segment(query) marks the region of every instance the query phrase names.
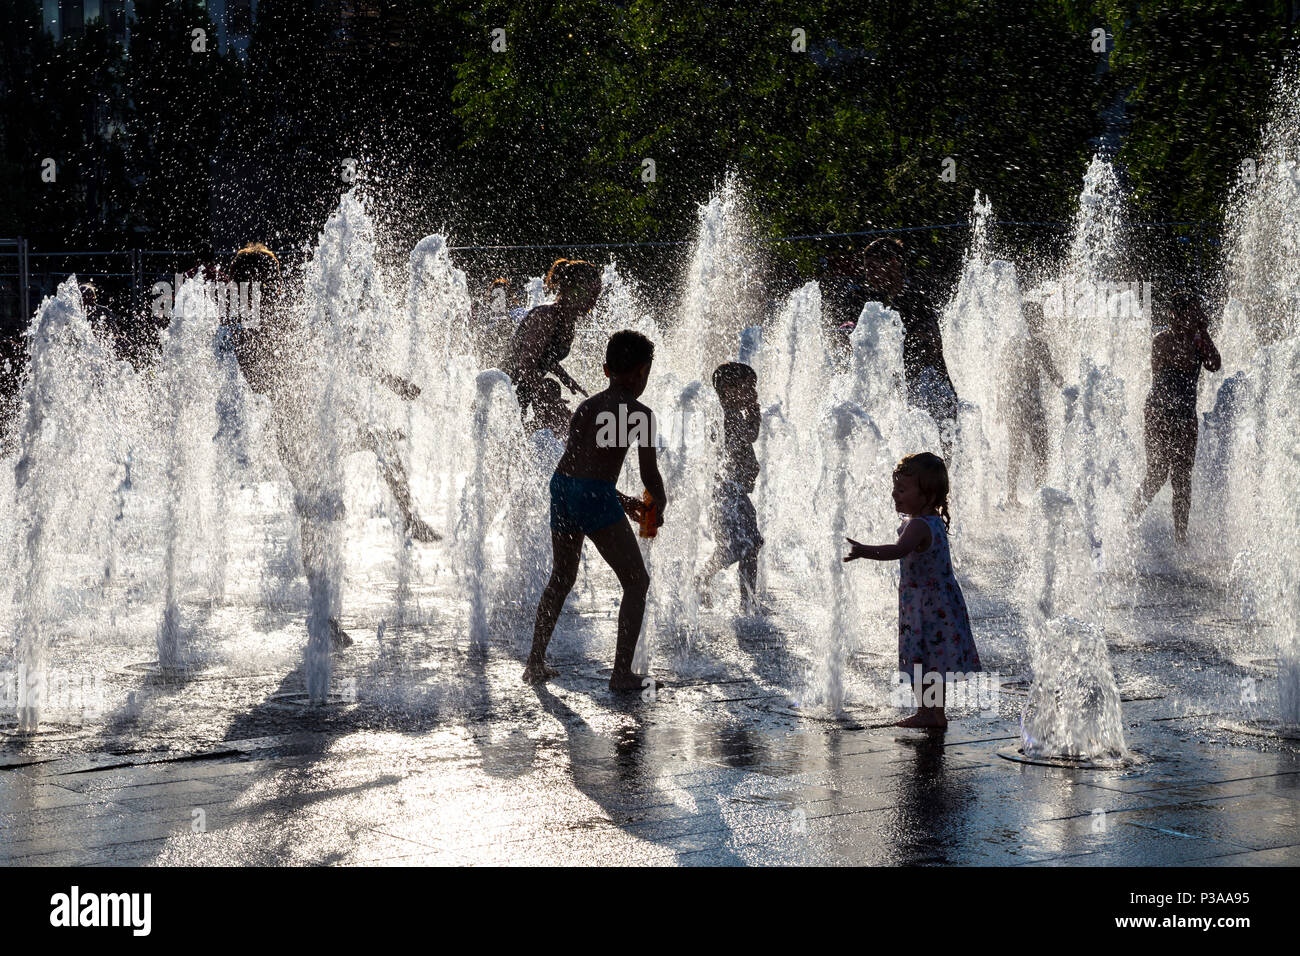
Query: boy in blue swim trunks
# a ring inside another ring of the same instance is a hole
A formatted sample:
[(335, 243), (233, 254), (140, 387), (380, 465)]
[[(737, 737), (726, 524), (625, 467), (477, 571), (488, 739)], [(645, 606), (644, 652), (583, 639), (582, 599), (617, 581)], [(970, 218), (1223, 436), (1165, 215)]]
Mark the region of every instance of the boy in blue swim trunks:
[(644, 614), (649, 578), (628, 518), (641, 520), (645, 506), (641, 500), (621, 494), (614, 486), (629, 448), (637, 446), (641, 477), (658, 510), (659, 525), (667, 501), (656, 458), (653, 412), (637, 400), (645, 390), (653, 358), (654, 344), (638, 332), (623, 330), (612, 335), (607, 346), (604, 370), (610, 386), (579, 405), (570, 423), (567, 447), (550, 482), (553, 570), (538, 606), (532, 649), (523, 675), (525, 682), (541, 682), (559, 673), (545, 663), (545, 653), (564, 603), (576, 580), (584, 537), (589, 538), (617, 576), (624, 591), (619, 611), (617, 645), (609, 687), (613, 690), (640, 690), (643, 678), (632, 672), (631, 665)]

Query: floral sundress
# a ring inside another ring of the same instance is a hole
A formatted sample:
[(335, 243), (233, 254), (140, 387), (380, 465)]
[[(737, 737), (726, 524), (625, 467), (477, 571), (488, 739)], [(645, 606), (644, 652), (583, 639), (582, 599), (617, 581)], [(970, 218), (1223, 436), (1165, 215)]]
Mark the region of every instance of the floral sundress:
[(952, 567), (946, 526), (940, 516), (919, 516), (919, 520), (926, 521), (932, 533), (932, 543), (925, 552), (912, 552), (901, 559), (899, 586), (899, 668), (912, 680), (915, 665), (920, 665), (922, 673), (965, 674), (982, 670), (972, 633), (968, 611)]

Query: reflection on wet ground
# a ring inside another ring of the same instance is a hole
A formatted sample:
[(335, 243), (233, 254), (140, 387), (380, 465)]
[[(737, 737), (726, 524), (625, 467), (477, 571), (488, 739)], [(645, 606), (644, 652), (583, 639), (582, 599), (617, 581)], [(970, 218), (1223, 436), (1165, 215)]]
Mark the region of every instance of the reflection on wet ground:
[(574, 675), (537, 690), (517, 685), (514, 660), (485, 663), (488, 693), (482, 711), (381, 720), (366, 717), (360, 704), (330, 712), (288, 711), (257, 705), (231, 723), (219, 742), (170, 750), (122, 748), (106, 753), (104, 733), (61, 740), (65, 755), (7, 748), (0, 777), (0, 824), (5, 862), (13, 864), (644, 863), (1035, 864), (1300, 863), (1300, 760), (1293, 751), (1252, 749), (1225, 740), (1202, 743), (1152, 701), (1129, 720), (1135, 749), (1150, 757), (1123, 771), (1074, 770), (1013, 763), (997, 754), (1016, 743), (1014, 722), (1005, 718), (959, 720), (945, 736), (880, 728), (853, 729), (764, 711), (762, 701), (725, 701), (736, 685), (700, 684), (650, 700), (611, 700), (599, 676)]
[(769, 623), (755, 626), (716, 610), (693, 645), (656, 650), (656, 670), (671, 686), (653, 699), (605, 689), (613, 638), (612, 610), (602, 589), (575, 596), (552, 648), (561, 677), (539, 689), (519, 681), (527, 610), (497, 619), (494, 641), (476, 650), (465, 643), (461, 611), (433, 584), (421, 598), (418, 623), (380, 629), (391, 598), (379, 587), (355, 589), (347, 623), (358, 643), (338, 657), (334, 705), (301, 707), (301, 615), (270, 616), (255, 598), (209, 608), (190, 642), (196, 666), (177, 680), (159, 680), (126, 623), (110, 633), (71, 635), (56, 644), (57, 666), (81, 676), (90, 661), (95, 707), (52, 715), (40, 733), (24, 737), (0, 726), (0, 861), (10, 864), (938, 864), (1079, 865), (1300, 863), (1300, 743), (1225, 730), (1275, 691), (1267, 638), (1231, 626), (1212, 593), (1189, 579), (1156, 582), (1131, 631), (1109, 637), (1135, 763), (1123, 769), (1089, 770), (1012, 762), (1028, 677), (1018, 620), (1005, 601), (1004, 569), (985, 567), (968, 574), (968, 592), (986, 665), (1004, 675), (1006, 685), (992, 709), (958, 709), (946, 736), (881, 726), (898, 717), (884, 693), (893, 636), (879, 627), (850, 652), (849, 709), (838, 717), (804, 709), (798, 698), (812, 664), (798, 636), (799, 619), (776, 593)]

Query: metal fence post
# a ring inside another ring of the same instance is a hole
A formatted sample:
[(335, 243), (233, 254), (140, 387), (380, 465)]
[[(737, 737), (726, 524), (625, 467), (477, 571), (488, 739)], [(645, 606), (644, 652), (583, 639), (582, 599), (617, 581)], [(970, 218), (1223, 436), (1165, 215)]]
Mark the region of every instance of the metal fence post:
[(20, 236), (17, 241), (18, 247), (19, 303), (24, 327), (31, 321), (29, 286), (30, 276), (28, 254), (28, 243), (26, 239)]
[(132, 298), (133, 306), (141, 301), (142, 291), (142, 261), (141, 250), (131, 250)]

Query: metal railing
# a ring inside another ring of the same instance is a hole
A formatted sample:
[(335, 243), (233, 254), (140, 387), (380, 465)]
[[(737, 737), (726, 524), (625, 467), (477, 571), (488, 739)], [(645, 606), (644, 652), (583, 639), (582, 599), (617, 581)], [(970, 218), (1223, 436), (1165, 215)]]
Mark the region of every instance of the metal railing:
[[(174, 274), (188, 271), (198, 259), (196, 250), (79, 250), (31, 252), (25, 239), (0, 239), (0, 332), (25, 327), (41, 297), (55, 293), (58, 284), (74, 273), (81, 280), (98, 280), (102, 298), (124, 312), (147, 309), (149, 291), (157, 281), (172, 281)], [(692, 239), (629, 242), (451, 245), (448, 250), (464, 254), (466, 261), (460, 265), (472, 271), (492, 272), (509, 264), (516, 271), (540, 267), (526, 253), (595, 250), (672, 250), (690, 246)], [(969, 221), (929, 225), (757, 238), (755, 244), (806, 243), (837, 243), (886, 235), (970, 229)], [(1201, 271), (1206, 246), (1218, 246), (1218, 239), (1199, 222), (1171, 221), (1123, 223), (1125, 229), (1142, 230), (1163, 229), (1184, 234), (1174, 236), (1178, 244), (1194, 244), (1197, 272)], [(1009, 236), (1042, 230), (1063, 235), (1072, 228), (1072, 223), (1001, 220), (991, 223)], [(236, 250), (217, 250), (213, 257), (226, 262)], [(298, 264), (285, 261), (286, 269)]]
[[(0, 238), (0, 256), (12, 257), (16, 259), (16, 267), (14, 273), (0, 273), (0, 329), (4, 329), (6, 315), (13, 313), (20, 317), (31, 315), (30, 300), (30, 277), (29, 254), (27, 241), (24, 237), (11, 238)], [(15, 280), (12, 293), (8, 282), (1, 281), (11, 277)], [(12, 306), (8, 300), (13, 299)]]

